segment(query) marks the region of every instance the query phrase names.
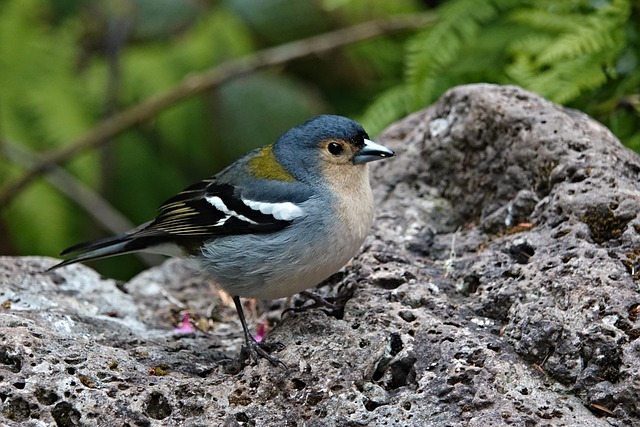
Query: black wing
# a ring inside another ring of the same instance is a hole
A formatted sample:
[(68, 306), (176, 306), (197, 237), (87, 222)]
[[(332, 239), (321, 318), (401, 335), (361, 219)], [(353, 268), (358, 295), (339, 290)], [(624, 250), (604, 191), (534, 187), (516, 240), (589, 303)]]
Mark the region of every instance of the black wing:
[(276, 231), (286, 228), (292, 221), (277, 218), (273, 215), (251, 208), (243, 202), (239, 191), (232, 185), (218, 182), (215, 177), (192, 185), (167, 201), (160, 206), (158, 216), (153, 220), (123, 234), (79, 244), (64, 250), (61, 255), (77, 254), (71, 258), (56, 265), (52, 269), (77, 262), (141, 251), (168, 253), (169, 248), (188, 253), (196, 253), (204, 241), (218, 236)]
[(160, 234), (191, 238), (202, 237), (209, 237), (260, 232), (267, 232), (280, 230), (289, 225), (292, 221), (277, 219), (272, 215), (263, 213), (247, 206), (238, 195), (235, 186), (218, 182), (213, 178), (193, 185), (168, 200), (160, 206), (158, 216), (145, 229), (135, 233), (137, 237)]

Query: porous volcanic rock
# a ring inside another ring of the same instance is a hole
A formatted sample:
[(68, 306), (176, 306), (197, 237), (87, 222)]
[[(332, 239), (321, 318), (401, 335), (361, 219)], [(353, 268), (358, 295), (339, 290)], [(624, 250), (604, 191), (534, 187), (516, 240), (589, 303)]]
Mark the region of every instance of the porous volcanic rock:
[[(11, 426), (272, 426), (640, 426), (640, 218), (640, 157), (622, 146), (607, 129), (580, 112), (565, 109), (517, 87), (480, 84), (453, 88), (433, 105), (391, 126), (377, 140), (397, 150), (398, 157), (373, 165), (372, 180), (377, 201), (376, 223), (359, 256), (317, 290), (325, 294), (353, 288), (354, 294), (337, 317), (318, 309), (278, 316), (283, 301), (257, 304), (251, 323), (278, 320), (265, 339), (285, 346), (274, 352), (289, 368), (275, 368), (263, 360), (257, 366), (242, 362), (238, 355), (242, 340), (238, 320), (210, 283), (177, 259), (146, 271), (127, 283), (116, 283), (79, 264), (44, 275), (43, 270), (56, 261), (40, 257), (0, 257), (0, 424)], [(174, 330), (186, 312), (198, 327), (194, 333)]]

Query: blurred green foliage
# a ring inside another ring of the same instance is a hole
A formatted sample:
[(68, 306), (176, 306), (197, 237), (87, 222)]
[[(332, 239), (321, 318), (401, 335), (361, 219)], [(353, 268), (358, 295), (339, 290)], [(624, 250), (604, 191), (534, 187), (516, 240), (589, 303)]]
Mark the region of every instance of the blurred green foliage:
[[(337, 52), (290, 62), (276, 69), (252, 73), (180, 103), (124, 133), (103, 148), (76, 157), (63, 167), (104, 197), (135, 225), (150, 219), (161, 202), (194, 181), (213, 174), (247, 150), (273, 141), (281, 132), (313, 115), (329, 112), (358, 118), (372, 136), (396, 119), (431, 104), (446, 90), (461, 83), (484, 82), (521, 85), (550, 99), (587, 112), (607, 125), (627, 145), (640, 151), (640, 5), (632, 0), (466, 0), (432, 1), (404, 0), (101, 0), (5, 0), (0, 3), (0, 156), (0, 187), (25, 171), (25, 165), (6, 154), (15, 145), (37, 153), (67, 144), (110, 115), (174, 87), (182, 78), (268, 47), (390, 15), (432, 12), (437, 18), (434, 23), (412, 33), (391, 34), (344, 48)], [(94, 219), (50, 184), (40, 179), (18, 195), (0, 216), (0, 254), (55, 254), (71, 244), (112, 233), (99, 227)], [(131, 256), (101, 266), (110, 277), (127, 278), (142, 266)]]

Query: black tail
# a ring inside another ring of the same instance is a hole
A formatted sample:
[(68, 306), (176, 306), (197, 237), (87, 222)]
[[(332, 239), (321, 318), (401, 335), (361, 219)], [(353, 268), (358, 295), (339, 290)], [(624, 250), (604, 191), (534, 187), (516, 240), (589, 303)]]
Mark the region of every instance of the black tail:
[(98, 240), (86, 242), (73, 246), (62, 251), (61, 256), (77, 253), (78, 254), (55, 265), (46, 271), (49, 271), (71, 264), (78, 262), (108, 257), (133, 252), (142, 248), (133, 248), (131, 244), (134, 240), (131, 235), (125, 234), (118, 235)]
[(59, 263), (47, 270), (50, 271), (73, 263), (103, 258), (141, 251), (160, 253), (164, 251), (153, 250), (154, 247), (167, 243), (167, 235), (156, 233), (142, 233), (152, 222), (148, 222), (136, 228), (125, 233), (97, 240), (81, 243), (68, 248), (61, 252), (61, 256), (76, 254), (70, 258)]

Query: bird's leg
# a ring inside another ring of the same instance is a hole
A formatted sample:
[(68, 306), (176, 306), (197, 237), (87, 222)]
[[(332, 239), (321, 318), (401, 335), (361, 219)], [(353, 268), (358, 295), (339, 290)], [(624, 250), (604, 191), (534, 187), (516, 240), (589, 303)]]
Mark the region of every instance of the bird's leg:
[(282, 361), (272, 356), (257, 342), (248, 329), (243, 310), (239, 296), (234, 296), (233, 299), (238, 315), (240, 319), (244, 334), (246, 346), (250, 356), (257, 365), (259, 357), (261, 357), (269, 361), (274, 366), (280, 365), (286, 369), (287, 367)]
[(327, 314), (338, 319), (342, 319), (344, 315), (344, 308), (346, 303), (353, 295), (355, 291), (355, 286), (348, 286), (342, 288), (335, 297), (329, 297), (325, 298), (310, 291), (303, 291), (299, 294), (313, 301), (313, 304), (305, 305), (298, 307), (289, 307), (283, 311), (282, 315), (290, 311), (298, 313), (311, 309), (320, 309)]

